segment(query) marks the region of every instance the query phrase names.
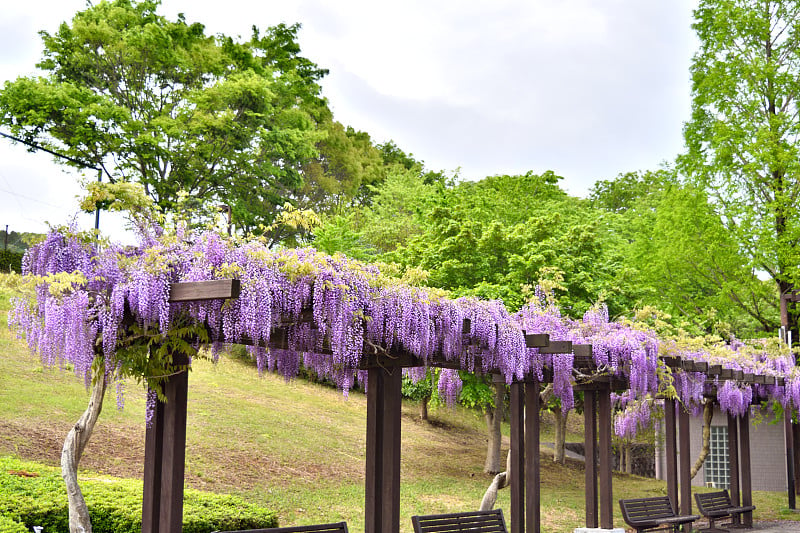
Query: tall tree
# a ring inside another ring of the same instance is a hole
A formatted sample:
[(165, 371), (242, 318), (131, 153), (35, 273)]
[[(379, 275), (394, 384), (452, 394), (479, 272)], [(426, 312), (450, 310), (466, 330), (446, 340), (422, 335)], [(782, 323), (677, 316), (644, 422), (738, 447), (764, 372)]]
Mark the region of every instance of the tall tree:
[[(800, 192), (800, 112), (797, 100), (800, 88), (800, 3), (777, 0), (701, 0), (695, 14), (694, 26), (701, 45), (692, 62), (692, 117), (684, 129), (687, 151), (679, 160), (680, 167), (706, 189), (718, 210), (727, 229), (732, 233), (754, 267), (767, 274), (776, 283), (781, 295), (792, 291), (798, 280), (800, 221), (797, 210)], [(791, 317), (791, 326), (796, 327), (796, 317)]]
[(626, 290), (629, 296), (640, 305), (651, 305), (670, 313), (674, 322), (692, 325), (696, 332), (731, 332), (739, 336), (751, 336), (758, 331), (770, 331), (776, 327), (778, 320), (774, 284), (759, 279), (750, 261), (717, 212), (718, 205), (709, 201), (705, 189), (689, 183), (681, 183), (674, 172), (663, 169), (655, 172), (625, 173), (612, 180), (598, 182), (589, 194), (592, 204), (610, 212), (607, 218), (611, 232), (622, 237), (619, 241), (628, 268)]
[(327, 72), (299, 54), (296, 36), (299, 26), (278, 25), (262, 33), (255, 26), (250, 40), (239, 42), (224, 36), (207, 36), (203, 24), (188, 24), (181, 14), (174, 22), (158, 14), (158, 0), (104, 0), (77, 13), (70, 23), (63, 23), (55, 33), (41, 32), (44, 48), (43, 59), (37, 66), (46, 73), (43, 77), (24, 77), (6, 83), (0, 94), (0, 123), (25, 140), (46, 146), (103, 169), (112, 180), (140, 182), (160, 207), (172, 210), (183, 193), (213, 205), (224, 203), (230, 206), (240, 228), (270, 223), (290, 194), (302, 184), (301, 164), (315, 154), (316, 123), (330, 116), (317, 81)]

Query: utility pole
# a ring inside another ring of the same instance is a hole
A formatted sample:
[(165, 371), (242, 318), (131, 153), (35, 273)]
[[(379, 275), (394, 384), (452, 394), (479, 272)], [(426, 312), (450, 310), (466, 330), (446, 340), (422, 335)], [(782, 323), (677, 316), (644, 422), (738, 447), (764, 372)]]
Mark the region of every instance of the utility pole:
[(4, 250), (7, 250), (8, 240), (8, 236), (9, 228), (8, 224), (5, 225), (4, 244)]
[[(99, 230), (100, 210), (99, 206), (96, 206), (95, 223), (95, 230)], [(101, 168), (97, 168), (98, 174), (98, 183), (102, 183), (102, 172)]]

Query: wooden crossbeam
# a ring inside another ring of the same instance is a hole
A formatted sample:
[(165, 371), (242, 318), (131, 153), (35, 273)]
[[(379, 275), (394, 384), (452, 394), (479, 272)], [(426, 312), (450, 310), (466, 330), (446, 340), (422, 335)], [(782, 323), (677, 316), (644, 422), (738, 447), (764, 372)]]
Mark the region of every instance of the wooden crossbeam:
[(187, 302), (214, 299), (220, 299), (237, 298), (241, 290), (240, 280), (236, 279), (227, 279), (225, 280), (217, 280), (194, 282), (181, 282), (171, 284), (170, 289), (169, 302)]

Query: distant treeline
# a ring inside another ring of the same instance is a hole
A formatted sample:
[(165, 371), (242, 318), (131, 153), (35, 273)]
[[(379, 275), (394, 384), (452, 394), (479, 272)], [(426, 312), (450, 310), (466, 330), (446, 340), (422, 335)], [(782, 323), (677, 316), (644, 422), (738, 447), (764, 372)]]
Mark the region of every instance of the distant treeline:
[(34, 233), (21, 233), (13, 231), (7, 232), (4, 230), (0, 230), (0, 272), (21, 272), (22, 258), (25, 252), (30, 246), (43, 239), (45, 235)]

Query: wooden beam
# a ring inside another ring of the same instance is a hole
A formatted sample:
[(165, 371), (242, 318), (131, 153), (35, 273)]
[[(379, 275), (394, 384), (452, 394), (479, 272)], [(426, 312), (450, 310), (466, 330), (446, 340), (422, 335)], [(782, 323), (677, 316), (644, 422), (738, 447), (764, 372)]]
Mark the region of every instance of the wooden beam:
[(556, 341), (550, 340), (548, 346), (539, 348), (539, 352), (542, 354), (557, 354), (570, 353), (572, 350), (572, 341)]
[(540, 348), (548, 346), (550, 342), (548, 334), (528, 334), (523, 331), (523, 334), (527, 348)]
[(599, 465), (599, 495), (600, 517), (600, 527), (609, 530), (613, 529), (613, 501), (612, 478), (612, 422), (611, 417), (610, 386), (598, 391), (598, 421), (599, 427), (598, 431)]
[(525, 423), (525, 467), (526, 503), (525, 507), (526, 523), (526, 533), (541, 533), (541, 503), (540, 488), (541, 476), (540, 443), (540, 384), (536, 380), (525, 384), (525, 406), (526, 410)]
[(371, 368), (368, 372), (367, 403), (366, 465), (365, 478), (365, 533), (399, 533), (401, 413), (401, 398), (402, 372), (399, 366), (391, 369)]
[(597, 390), (584, 390), (584, 435), (585, 479), (585, 527), (590, 528), (597, 528), (599, 524), (598, 517), (598, 497), (596, 445), (597, 441), (597, 427), (596, 404)]
[(588, 344), (573, 344), (572, 346), (574, 354), (576, 358), (592, 358), (592, 345)]
[(511, 533), (524, 533), (525, 517), (525, 473), (524, 469), (525, 461), (524, 405), (525, 403), (524, 390), (525, 384), (516, 381), (510, 384), (510, 465), (511, 471), (507, 474), (511, 475), (510, 499), (510, 511)]
[(239, 279), (227, 279), (225, 280), (218, 280), (194, 282), (186, 282), (172, 283), (170, 287), (169, 302), (183, 302), (214, 299), (238, 298), (241, 286)]

